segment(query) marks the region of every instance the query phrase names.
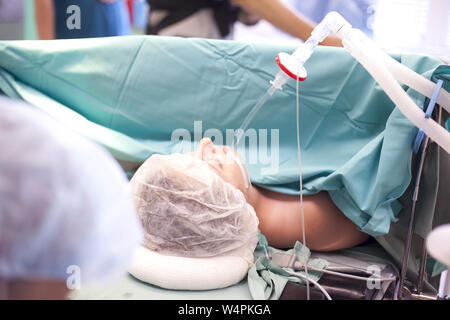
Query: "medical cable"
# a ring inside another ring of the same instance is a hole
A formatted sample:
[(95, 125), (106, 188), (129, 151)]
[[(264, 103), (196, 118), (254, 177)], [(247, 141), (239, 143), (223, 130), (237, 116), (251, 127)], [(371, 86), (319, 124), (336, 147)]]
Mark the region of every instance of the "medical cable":
[[(374, 276), (366, 277), (353, 275), (342, 272), (333, 271), (325, 269), (318, 268), (310, 266), (306, 267), (312, 271), (316, 271), (318, 272), (325, 273), (341, 277), (350, 278), (350, 279), (359, 280), (363, 281), (374, 280), (382, 282), (389, 281), (393, 281), (397, 279), (396, 277), (389, 277), (385, 278), (379, 277), (372, 277)], [(297, 270), (304, 269), (304, 265), (300, 266), (296, 265), (294, 265), (294, 269)]]
[[(303, 197), (302, 166), (301, 159), (300, 136), (299, 98), (299, 81), (296, 81), (296, 104), (297, 134), (297, 153), (299, 165), (299, 178), (300, 192), (299, 196), (300, 200), (300, 209), (302, 224), (302, 234), (303, 244), (306, 248), (306, 239), (304, 214)], [(324, 289), (316, 282), (309, 278), (308, 269), (342, 277), (363, 281), (374, 280), (382, 282), (385, 281), (393, 281), (397, 279), (394, 277), (389, 278), (369, 277), (362, 277), (348, 274), (340, 272), (336, 272), (312, 267), (307, 265), (307, 261), (305, 261), (302, 266), (305, 272), (306, 276), (304, 277), (307, 283), (307, 300), (310, 300), (310, 293), (309, 280), (320, 289), (328, 298), (329, 296), (325, 289)], [(331, 297), (328, 299), (331, 300)], [(299, 67), (300, 70), (300, 64)]]
[[(369, 274), (366, 269), (356, 267), (353, 265), (344, 263), (340, 261), (338, 262), (328, 257), (327, 256), (326, 260), (331, 263), (333, 263), (339, 266), (345, 267), (349, 267), (350, 268), (361, 272), (362, 273)], [(335, 272), (339, 272), (341, 271), (337, 271)]]
[[(318, 282), (310, 278), (309, 277), (296, 272), (286, 271), (287, 272), (292, 275), (298, 277), (307, 281), (307, 283), (311, 282), (312, 283), (323, 293), (328, 300), (332, 300), (331, 296), (328, 293)], [(307, 294), (309, 294), (309, 287), (307, 287), (308, 289)]]
[[(304, 220), (303, 199), (303, 191), (302, 172), (301, 155), (300, 142), (299, 121), (300, 123), (299, 112), (299, 82), (300, 81), (296, 81), (296, 119), (297, 149), (297, 153), (299, 165), (299, 182), (300, 188), (299, 186), (300, 210), (302, 226), (302, 241), (304, 246), (306, 247), (305, 222)], [(310, 299), (309, 281), (307, 279), (307, 300), (311, 300)], [(308, 279), (308, 271), (307, 260), (304, 262), (306, 278)], [(296, 79), (298, 80), (298, 75)]]

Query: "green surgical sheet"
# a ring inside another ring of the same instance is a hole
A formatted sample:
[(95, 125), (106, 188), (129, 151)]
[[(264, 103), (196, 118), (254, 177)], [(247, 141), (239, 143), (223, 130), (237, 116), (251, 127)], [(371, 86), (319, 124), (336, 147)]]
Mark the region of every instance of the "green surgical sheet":
[[(306, 284), (305, 278), (293, 275), (296, 273), (306, 276), (314, 281), (319, 281), (323, 273), (310, 270), (307, 274), (304, 270), (296, 271), (290, 268), (283, 268), (274, 263), (262, 254), (261, 248), (257, 248), (255, 252), (255, 262), (248, 273), (247, 280), (250, 293), (253, 300), (278, 300), (283, 292), (285, 286), (288, 281)], [(310, 267), (314, 267), (318, 269), (326, 269), (329, 265), (326, 260), (318, 258), (314, 259), (310, 259), (310, 250), (297, 241), (292, 249), (284, 251), (276, 249), (272, 247), (268, 247), (271, 257), (276, 253), (280, 253), (284, 255), (291, 256), (295, 254), (297, 261), (305, 263)]]
[[(195, 145), (203, 134), (226, 137), (226, 129), (237, 129), (245, 117), (270, 86), (269, 82), (279, 70), (275, 62), (275, 55), (281, 51), (291, 52), (295, 49), (292, 45), (250, 44), (231, 41), (139, 36), (100, 39), (0, 42), (0, 89), (9, 96), (25, 100), (48, 113), (68, 126), (105, 146), (119, 160), (138, 165), (153, 153), (168, 153)], [(343, 48), (319, 47), (307, 62), (308, 79), (300, 84), (300, 126), (304, 194), (311, 194), (326, 190), (340, 210), (363, 231), (373, 236), (388, 234), (391, 222), (397, 221), (401, 206), (398, 199), (410, 184), (412, 145), (417, 130), (393, 104), (384, 92), (359, 63)], [(275, 93), (254, 118), (249, 128), (259, 133), (258, 143), (248, 146), (247, 154), (260, 152), (261, 159), (248, 165), (251, 181), (262, 187), (289, 194), (299, 194), (299, 173), (296, 146), (295, 80), (290, 80), (283, 90)], [(442, 63), (430, 56), (408, 55), (392, 55), (403, 64), (435, 81), (433, 74)], [(426, 98), (405, 87), (418, 106), (422, 108)], [(171, 139), (177, 128), (188, 132), (190, 139)], [(441, 69), (440, 77), (445, 80), (444, 87), (449, 91), (448, 68)], [(268, 151), (261, 147), (266, 132)], [(279, 138), (279, 152), (270, 153), (275, 146)], [(232, 143), (218, 139), (217, 143)]]

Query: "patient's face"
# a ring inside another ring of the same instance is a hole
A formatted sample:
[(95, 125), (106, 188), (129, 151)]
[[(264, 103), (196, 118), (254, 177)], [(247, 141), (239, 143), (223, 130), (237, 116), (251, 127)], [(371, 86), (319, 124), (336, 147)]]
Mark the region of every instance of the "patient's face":
[(223, 180), (231, 184), (240, 190), (247, 199), (248, 193), (248, 187), (246, 186), (248, 179), (247, 173), (245, 170), (243, 165), (236, 151), (227, 146), (215, 146), (210, 138), (205, 138), (200, 141), (200, 145), (195, 152), (189, 153), (190, 155), (207, 163), (210, 169), (217, 173)]

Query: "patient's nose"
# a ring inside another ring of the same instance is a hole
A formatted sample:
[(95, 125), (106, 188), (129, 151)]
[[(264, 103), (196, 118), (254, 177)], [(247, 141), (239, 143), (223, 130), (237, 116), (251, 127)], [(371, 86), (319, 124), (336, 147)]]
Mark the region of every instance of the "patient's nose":
[(213, 146), (213, 143), (211, 139), (207, 137), (206, 138), (202, 138), (200, 141), (200, 148), (203, 148), (207, 146), (212, 144)]

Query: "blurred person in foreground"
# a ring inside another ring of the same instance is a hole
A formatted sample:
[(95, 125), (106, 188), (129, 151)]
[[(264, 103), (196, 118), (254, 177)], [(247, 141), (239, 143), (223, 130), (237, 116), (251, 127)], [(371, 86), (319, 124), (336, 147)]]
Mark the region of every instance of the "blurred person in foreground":
[(142, 240), (142, 230), (136, 215), (127, 178), (117, 163), (106, 150), (71, 131), (42, 112), (24, 103), (0, 97), (0, 169), (0, 299), (24, 300), (33, 299), (65, 299), (72, 289), (77, 289), (86, 283), (103, 282), (126, 274), (134, 250)]

